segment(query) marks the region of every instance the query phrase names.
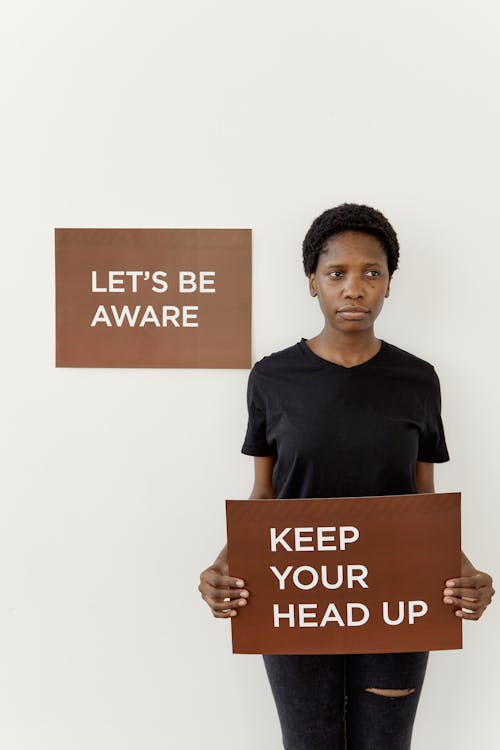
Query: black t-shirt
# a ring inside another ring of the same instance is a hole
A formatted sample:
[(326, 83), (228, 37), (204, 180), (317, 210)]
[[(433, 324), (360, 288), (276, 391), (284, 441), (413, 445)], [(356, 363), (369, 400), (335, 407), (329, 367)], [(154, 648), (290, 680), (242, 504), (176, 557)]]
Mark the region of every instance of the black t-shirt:
[(247, 394), (248, 425), (241, 452), (253, 456), (275, 456), (273, 483), (277, 498), (346, 497), (416, 493), (416, 461), (444, 462), (449, 460), (441, 416), (441, 396), (439, 379), (432, 364), (383, 340), (379, 351), (369, 360), (353, 367), (346, 367), (329, 361), (312, 352), (303, 337), (298, 343), (264, 357), (255, 363), (249, 374)]

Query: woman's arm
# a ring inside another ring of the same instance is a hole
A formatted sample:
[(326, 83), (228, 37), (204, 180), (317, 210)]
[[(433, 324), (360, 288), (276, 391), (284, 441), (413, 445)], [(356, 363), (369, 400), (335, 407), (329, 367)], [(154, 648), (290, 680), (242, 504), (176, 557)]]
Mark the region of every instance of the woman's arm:
[[(455, 614), (463, 618), (475, 620), (479, 619), (491, 601), (495, 591), (492, 585), (492, 577), (488, 574), (475, 568), (462, 549), (461, 568), (461, 578), (447, 579), (443, 593), (443, 602), (456, 606)], [(416, 461), (416, 475), (417, 493), (434, 493), (434, 463)]]
[[(221, 551), (212, 565), (203, 571), (200, 575), (200, 583), (198, 588), (203, 598), (211, 609), (214, 617), (223, 618), (235, 616), (239, 608), (245, 606), (249, 596), (249, 592), (242, 588), (245, 584), (243, 579), (230, 576), (228, 571), (227, 548), (227, 543)], [(276, 495), (272, 482), (272, 475), (275, 458), (270, 456), (254, 457), (254, 484), (249, 499), (274, 499)]]

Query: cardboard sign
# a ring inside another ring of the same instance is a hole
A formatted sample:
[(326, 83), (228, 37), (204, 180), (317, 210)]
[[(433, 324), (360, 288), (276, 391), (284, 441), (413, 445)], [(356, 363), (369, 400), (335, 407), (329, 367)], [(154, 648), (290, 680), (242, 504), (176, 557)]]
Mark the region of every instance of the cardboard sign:
[(251, 229), (55, 229), (56, 279), (56, 367), (173, 367), (196, 368), (251, 368)]
[(462, 648), (462, 622), (454, 613), (454, 606), (442, 603), (446, 579), (461, 575), (460, 492), (353, 498), (270, 500), (226, 500), (229, 574), (241, 577), (250, 593), (249, 602), (232, 621), (233, 653), (286, 654), (382, 653)]

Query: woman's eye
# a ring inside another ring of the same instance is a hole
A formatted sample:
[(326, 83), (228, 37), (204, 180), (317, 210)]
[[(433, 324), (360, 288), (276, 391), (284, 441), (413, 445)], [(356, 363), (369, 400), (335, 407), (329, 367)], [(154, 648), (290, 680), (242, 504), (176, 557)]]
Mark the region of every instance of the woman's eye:
[[(335, 278), (338, 278), (344, 273), (340, 271), (332, 271), (328, 273), (328, 276)], [(376, 277), (380, 276), (380, 272), (374, 269), (372, 269), (367, 271), (367, 274), (373, 274), (372, 278), (376, 278)]]

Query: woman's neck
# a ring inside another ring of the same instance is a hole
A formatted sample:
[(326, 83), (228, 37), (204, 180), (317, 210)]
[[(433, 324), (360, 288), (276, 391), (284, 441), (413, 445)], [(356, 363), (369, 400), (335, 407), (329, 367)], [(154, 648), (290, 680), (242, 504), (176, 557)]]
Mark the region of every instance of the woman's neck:
[(374, 329), (369, 329), (351, 334), (325, 329), (319, 335), (307, 340), (307, 344), (314, 353), (323, 358), (347, 367), (355, 366), (364, 362), (371, 358), (380, 350), (382, 340), (375, 338)]

